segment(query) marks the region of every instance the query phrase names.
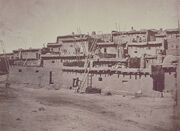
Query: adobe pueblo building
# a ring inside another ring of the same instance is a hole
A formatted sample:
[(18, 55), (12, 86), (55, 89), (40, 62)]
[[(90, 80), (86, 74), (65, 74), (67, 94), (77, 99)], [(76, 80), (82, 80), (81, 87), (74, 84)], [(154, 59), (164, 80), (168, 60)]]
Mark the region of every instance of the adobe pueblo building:
[[(174, 93), (176, 89), (176, 68), (177, 62), (176, 57), (179, 46), (180, 33), (179, 33), (178, 29), (157, 30), (153, 29), (136, 31), (132, 27), (132, 31), (113, 31), (108, 34), (97, 34), (93, 31), (91, 35), (83, 34), (77, 34), (73, 33), (69, 35), (62, 36), (58, 36), (56, 42), (51, 43), (47, 43), (47, 46), (40, 49), (21, 49), (15, 50), (10, 54), (5, 55), (10, 61), (10, 70), (9, 81), (16, 83), (33, 84), (39, 87), (62, 88), (73, 89), (77, 92), (81, 93), (86, 92), (90, 93), (95, 92), (103, 93), (110, 92), (116, 94), (128, 94), (133, 95), (138, 94), (146, 96), (151, 96), (155, 93), (160, 95), (164, 92), (170, 92)], [(0, 57), (3, 58), (3, 54)]]

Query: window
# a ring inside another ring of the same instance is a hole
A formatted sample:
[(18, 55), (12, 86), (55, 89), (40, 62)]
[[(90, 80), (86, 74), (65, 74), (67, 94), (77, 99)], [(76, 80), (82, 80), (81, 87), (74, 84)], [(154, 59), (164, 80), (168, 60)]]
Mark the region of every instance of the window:
[(136, 42), (135, 37), (134, 39), (133, 37), (132, 42)]
[(137, 51), (134, 51), (134, 53), (137, 53)]
[(22, 69), (19, 69), (19, 72), (22, 72)]
[(100, 77), (99, 76), (98, 81), (102, 81), (102, 77)]
[(37, 73), (40, 71), (38, 70), (34, 71)]
[(53, 63), (55, 63), (54, 59), (52, 62)]
[(104, 49), (104, 53), (107, 53), (107, 49), (105, 47)]

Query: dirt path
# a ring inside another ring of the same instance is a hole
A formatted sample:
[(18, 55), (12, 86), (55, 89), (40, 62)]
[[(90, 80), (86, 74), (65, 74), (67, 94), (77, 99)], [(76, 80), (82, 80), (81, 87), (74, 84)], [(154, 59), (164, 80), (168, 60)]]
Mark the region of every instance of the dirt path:
[(71, 91), (67, 90), (57, 90), (37, 89), (29, 88), (21, 86), (13, 85), (9, 90), (9, 97), (0, 96), (0, 131), (67, 131), (167, 131), (172, 130), (173, 126), (173, 101), (171, 97), (159, 98), (139, 98), (116, 96), (108, 96), (84, 94), (76, 94)]

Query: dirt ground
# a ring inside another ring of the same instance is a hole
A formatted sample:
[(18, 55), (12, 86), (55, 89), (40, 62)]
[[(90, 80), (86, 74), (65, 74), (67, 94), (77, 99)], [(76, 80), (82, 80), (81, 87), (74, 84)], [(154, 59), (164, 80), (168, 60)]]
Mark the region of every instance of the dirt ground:
[(174, 101), (171, 96), (172, 95), (167, 95), (163, 98), (159, 98), (141, 97), (136, 98), (132, 96), (124, 96), (116, 95), (108, 96), (96, 94), (79, 94), (75, 93), (71, 90), (59, 89), (61, 90), (49, 90), (45, 88), (36, 89), (32, 88), (28, 85), (11, 85), (8, 90), (1, 87), (0, 92), (0, 131), (168, 131), (173, 130), (173, 119), (174, 121), (173, 110)]

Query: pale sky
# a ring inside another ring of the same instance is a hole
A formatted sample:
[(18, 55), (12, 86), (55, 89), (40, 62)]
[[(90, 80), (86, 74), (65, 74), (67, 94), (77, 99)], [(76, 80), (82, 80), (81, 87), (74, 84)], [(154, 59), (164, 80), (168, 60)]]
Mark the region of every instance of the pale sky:
[[(138, 29), (153, 28), (157, 29), (162, 28), (177, 28), (179, 15), (179, 11), (180, 0), (0, 0), (0, 40), (3, 40), (6, 48), (6, 52), (10, 52), (14, 49), (23, 48), (30, 48), (28, 47), (37, 48), (42, 47), (44, 43), (55, 42), (57, 36), (69, 34), (73, 32), (77, 33), (78, 26), (83, 34), (84, 33), (95, 31), (101, 33), (110, 33), (111, 31), (116, 29), (116, 25), (119, 25), (120, 30), (130, 30), (131, 26), (138, 30)], [(1, 47), (0, 52), (1, 54)]]

